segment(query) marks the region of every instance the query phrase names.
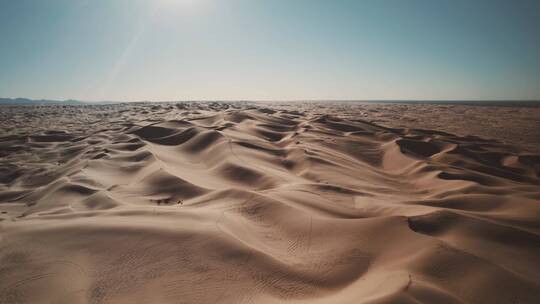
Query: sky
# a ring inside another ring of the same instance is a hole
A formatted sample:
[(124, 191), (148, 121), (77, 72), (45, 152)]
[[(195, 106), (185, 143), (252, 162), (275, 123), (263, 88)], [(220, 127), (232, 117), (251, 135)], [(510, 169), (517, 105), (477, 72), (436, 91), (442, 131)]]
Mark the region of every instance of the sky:
[(74, 99), (90, 101), (181, 100), (405, 100), (540, 100), (540, 0), (350, 0), (46, 0), (0, 0), (0, 97), (24, 97), (38, 99)]

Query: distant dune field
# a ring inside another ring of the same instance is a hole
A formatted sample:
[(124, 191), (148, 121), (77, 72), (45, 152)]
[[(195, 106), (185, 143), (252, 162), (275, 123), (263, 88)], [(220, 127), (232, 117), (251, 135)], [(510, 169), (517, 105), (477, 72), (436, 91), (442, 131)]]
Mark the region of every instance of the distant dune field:
[(477, 107), (462, 105), (408, 105), (341, 103), (187, 103), (80, 105), (4, 106), (0, 115), (0, 303), (540, 303), (540, 158), (538, 144), (539, 108)]

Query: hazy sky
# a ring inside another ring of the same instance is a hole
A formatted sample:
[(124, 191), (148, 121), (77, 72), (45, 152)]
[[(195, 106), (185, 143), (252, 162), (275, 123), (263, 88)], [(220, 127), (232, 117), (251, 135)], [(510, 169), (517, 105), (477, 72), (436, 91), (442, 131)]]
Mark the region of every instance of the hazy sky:
[(59, 99), (104, 100), (275, 99), (540, 99), (540, 1), (510, 0), (424, 0), (323, 1), (313, 0), (0, 0), (0, 96)]

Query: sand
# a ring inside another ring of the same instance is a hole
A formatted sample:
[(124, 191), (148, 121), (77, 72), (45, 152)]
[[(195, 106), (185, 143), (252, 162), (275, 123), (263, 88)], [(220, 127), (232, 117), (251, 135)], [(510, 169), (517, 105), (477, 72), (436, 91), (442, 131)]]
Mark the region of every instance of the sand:
[[(404, 105), (285, 103), (268, 105), (251, 103), (194, 103), (2, 107), (0, 118), (0, 303), (540, 303), (540, 156), (535, 153), (534, 135), (538, 109), (476, 107), (473, 117), (455, 115), (468, 106), (415, 105), (403, 110)], [(498, 131), (485, 125), (499, 116)], [(506, 119), (515, 114), (519, 121)]]

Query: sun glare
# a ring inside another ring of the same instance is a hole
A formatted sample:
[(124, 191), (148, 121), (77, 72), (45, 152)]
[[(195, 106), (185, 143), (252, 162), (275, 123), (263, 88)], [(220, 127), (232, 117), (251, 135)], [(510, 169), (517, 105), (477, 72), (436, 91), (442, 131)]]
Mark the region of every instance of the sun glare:
[(197, 4), (197, 3), (202, 1), (198, 0), (157, 0), (157, 1), (160, 5), (169, 6), (180, 6), (184, 7), (189, 6), (193, 6)]

